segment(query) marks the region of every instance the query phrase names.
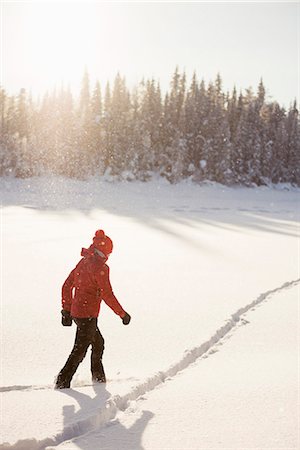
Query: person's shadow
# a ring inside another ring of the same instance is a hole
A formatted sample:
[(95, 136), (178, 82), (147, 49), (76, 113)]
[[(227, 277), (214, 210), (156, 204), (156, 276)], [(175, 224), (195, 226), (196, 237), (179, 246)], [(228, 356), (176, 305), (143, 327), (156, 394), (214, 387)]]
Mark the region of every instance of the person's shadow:
[(111, 406), (107, 402), (111, 395), (107, 390), (105, 384), (93, 385), (95, 397), (91, 397), (88, 395), (73, 389), (64, 389), (59, 392), (70, 396), (78, 402), (80, 409), (75, 412), (75, 405), (67, 405), (63, 407), (63, 415), (64, 429), (58, 440), (62, 442), (68, 440), (74, 439), (77, 447), (82, 450), (119, 450), (131, 448), (129, 450), (143, 450), (142, 442), (142, 436), (149, 422), (154, 415), (151, 411), (142, 411), (140, 416), (130, 428), (123, 426), (118, 419), (114, 419), (115, 414), (114, 409), (110, 411)]

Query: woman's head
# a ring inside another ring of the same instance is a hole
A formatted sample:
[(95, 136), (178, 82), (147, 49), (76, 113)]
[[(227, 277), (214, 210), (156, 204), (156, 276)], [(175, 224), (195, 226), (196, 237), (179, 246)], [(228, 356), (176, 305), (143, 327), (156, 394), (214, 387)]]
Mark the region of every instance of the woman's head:
[(103, 253), (108, 257), (112, 252), (113, 248), (113, 244), (111, 239), (107, 236), (105, 234), (103, 230), (97, 230), (93, 239), (93, 244), (94, 248), (95, 248)]

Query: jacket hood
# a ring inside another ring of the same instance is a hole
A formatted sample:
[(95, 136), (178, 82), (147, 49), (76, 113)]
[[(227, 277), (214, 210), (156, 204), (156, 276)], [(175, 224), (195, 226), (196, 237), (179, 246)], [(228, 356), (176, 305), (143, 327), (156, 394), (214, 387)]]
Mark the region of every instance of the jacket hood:
[(94, 255), (94, 250), (91, 245), (89, 248), (82, 248), (81, 252), (81, 256), (83, 257), (86, 257)]
[(89, 248), (82, 248), (81, 252), (81, 256), (85, 258), (87, 257), (94, 256), (98, 258), (100, 258), (105, 262), (107, 259), (106, 255), (100, 251), (92, 244)]

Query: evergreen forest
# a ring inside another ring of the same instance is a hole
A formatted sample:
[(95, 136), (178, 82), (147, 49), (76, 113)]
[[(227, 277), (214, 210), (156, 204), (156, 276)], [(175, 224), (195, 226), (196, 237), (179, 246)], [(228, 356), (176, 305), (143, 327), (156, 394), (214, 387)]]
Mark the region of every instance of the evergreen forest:
[(143, 80), (137, 86), (129, 90), (124, 77), (117, 74), (113, 83), (102, 90), (98, 81), (91, 87), (89, 74), (85, 70), (79, 95), (74, 97), (69, 87), (62, 87), (35, 100), (24, 88), (16, 95), (10, 96), (0, 87), (0, 175), (25, 178), (50, 174), (82, 179), (92, 176), (108, 176), (118, 179), (148, 181), (153, 175), (164, 177), (172, 184), (188, 178), (196, 182), (211, 181), (229, 185), (266, 185), (272, 183), (290, 183), (300, 187), (300, 125), (296, 101), (292, 102), (288, 110), (273, 101), (267, 100), (265, 87), (261, 79), (255, 93), (251, 87), (243, 92), (224, 92), (220, 75), (212, 82), (199, 81), (195, 73), (188, 86), (185, 74), (176, 69), (171, 79), (169, 91), (162, 93), (159, 83), (155, 79)]

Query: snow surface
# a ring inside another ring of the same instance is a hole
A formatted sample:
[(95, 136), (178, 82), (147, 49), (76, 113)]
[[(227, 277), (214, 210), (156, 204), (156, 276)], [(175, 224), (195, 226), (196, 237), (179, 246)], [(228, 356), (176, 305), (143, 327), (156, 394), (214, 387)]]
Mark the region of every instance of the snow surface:
[[(110, 183), (99, 180), (79, 181), (56, 178), (21, 180), (1, 178), (0, 182), (2, 202), (1, 217), (2, 227), (1, 364), (1, 449), (81, 448), (139, 449), (285, 448), (297, 448), (297, 382), (296, 378), (297, 325), (295, 305), (299, 291), (299, 190), (284, 186), (280, 188), (230, 188), (218, 185), (198, 186), (188, 182), (172, 185), (160, 180), (147, 183)], [(104, 363), (109, 381), (105, 387), (91, 385), (88, 356), (80, 367), (69, 390), (57, 391), (52, 390), (53, 379), (64, 363), (73, 344), (75, 328), (63, 328), (60, 323), (60, 292), (62, 283), (79, 258), (81, 247), (89, 245), (95, 229), (103, 228), (114, 240), (114, 252), (109, 261), (112, 285), (119, 301), (132, 316), (132, 322), (125, 328), (119, 318), (103, 304), (99, 325), (106, 341)], [(250, 345), (257, 341), (263, 357)], [(253, 326), (242, 327), (245, 320), (253, 322)], [(258, 304), (264, 305), (260, 310), (250, 312)], [(220, 346), (236, 330), (225, 346)], [(218, 354), (207, 358), (217, 348)]]
[[(120, 412), (109, 426), (96, 430), (55, 447), (62, 450), (135, 449), (153, 450), (168, 449), (172, 450), (193, 449), (242, 449), (246, 448), (265, 449), (297, 449), (298, 408), (296, 392), (298, 388), (297, 353), (297, 286), (288, 291), (280, 291), (270, 298), (270, 304), (243, 316), (236, 329), (232, 330), (221, 339), (187, 370), (178, 373), (176, 377), (168, 378), (154, 390), (129, 403), (125, 412)], [(287, 326), (283, 340), (282, 333), (278, 333), (283, 323)]]

